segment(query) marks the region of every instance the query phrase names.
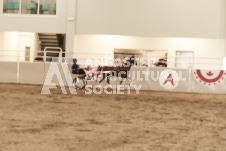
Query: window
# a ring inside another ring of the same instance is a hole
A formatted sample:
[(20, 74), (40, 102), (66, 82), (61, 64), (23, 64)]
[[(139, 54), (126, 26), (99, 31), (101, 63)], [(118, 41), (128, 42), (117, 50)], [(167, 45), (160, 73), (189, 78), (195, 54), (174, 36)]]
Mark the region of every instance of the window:
[(23, 14), (38, 14), (38, 10), (37, 12), (38, 8), (38, 0), (31, 0), (33, 1), (27, 0), (21, 0), (22, 4), (21, 2), (22, 6), (21, 4), (22, 7), (21, 12)]
[(56, 13), (56, 0), (3, 0), (3, 13), (12, 14), (33, 14), (50, 15), (55, 15)]
[(114, 60), (115, 58), (114, 63), (116, 65), (121, 65), (120, 61), (121, 62), (123, 62), (133, 56), (134, 56), (137, 62), (137, 65), (140, 66), (140, 62), (139, 59), (142, 58), (143, 58), (143, 52), (142, 50), (138, 50), (122, 49), (115, 49), (114, 52)]
[(176, 68), (192, 68), (193, 66), (193, 61), (194, 53), (191, 51), (177, 51), (176, 54)]
[[(137, 64), (139, 66), (159, 67), (167, 67), (167, 57), (168, 51), (166, 50), (152, 50), (134, 49), (114, 49), (114, 56), (115, 60), (117, 58), (123, 60), (123, 59), (128, 57), (129, 59), (132, 55), (133, 56), (136, 58)], [(116, 61), (118, 61), (117, 59)]]
[(12, 14), (19, 14), (20, 13), (19, 9), (20, 11), (20, 0), (4, 0), (3, 3), (3, 13)]
[(47, 0), (49, 1), (45, 0), (40, 0), (40, 5), (39, 10), (40, 14), (44, 14), (51, 15), (56, 14), (56, 0)]

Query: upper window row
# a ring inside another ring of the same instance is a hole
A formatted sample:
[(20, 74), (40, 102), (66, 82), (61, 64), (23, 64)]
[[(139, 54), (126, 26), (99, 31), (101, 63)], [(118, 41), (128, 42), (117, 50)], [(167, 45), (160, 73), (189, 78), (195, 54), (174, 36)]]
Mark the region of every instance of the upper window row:
[(38, 14), (55, 15), (56, 13), (56, 0), (3, 0), (3, 13), (12, 14)]

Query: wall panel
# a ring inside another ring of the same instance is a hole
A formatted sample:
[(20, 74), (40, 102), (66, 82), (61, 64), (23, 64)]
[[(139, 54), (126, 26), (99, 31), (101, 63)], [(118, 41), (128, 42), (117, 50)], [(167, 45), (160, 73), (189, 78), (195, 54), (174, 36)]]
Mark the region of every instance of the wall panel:
[(223, 0), (149, 0), (78, 0), (77, 17), (77, 22), (76, 29), (78, 34), (100, 34), (123, 35), (129, 35), (159, 37), (182, 37), (205, 38), (224, 38), (225, 5), (225, 1)]
[[(197, 69), (192, 70), (188, 69), (161, 68), (135, 67), (131, 68), (130, 76), (129, 76), (132, 80), (127, 80), (121, 84), (124, 85), (130, 85), (132, 90), (134, 90), (133, 84), (137, 86), (142, 85), (141, 90), (163, 91), (172, 92), (182, 92), (203, 93), (226, 94), (226, 70), (201, 70)], [(65, 74), (61, 64), (57, 63), (52, 64), (48, 63), (28, 63), (24, 62), (19, 63), (13, 62), (0, 62), (0, 83), (15, 83), (38, 84), (44, 85), (43, 84), (46, 79), (50, 78), (50, 83), (54, 83), (59, 87), (59, 80), (56, 75), (59, 71), (61, 79), (66, 87), (67, 85), (67, 78), (69, 78), (70, 73), (73, 79), (76, 76), (71, 74), (71, 65), (64, 64), (68, 69)], [(118, 85), (120, 81), (112, 79), (110, 84), (114, 85)], [(88, 84), (94, 85), (95, 84), (99, 84), (89, 80)], [(108, 84), (104, 80), (100, 85), (104, 86)], [(94, 72), (97, 68), (93, 68)], [(50, 73), (50, 77), (46, 76)]]
[(26, 63), (20, 63), (19, 70), (19, 83), (36, 84), (43, 84), (43, 82), (44, 76), (43, 78), (44, 72), (44, 63), (28, 63), (24, 62)]
[(150, 68), (150, 85), (149, 89), (152, 90), (157, 91), (161, 91), (180, 92), (189, 92), (189, 81), (190, 79), (189, 74), (189, 70), (183, 69), (178, 69), (160, 68)]
[(0, 62), (0, 82), (9, 83), (17, 83), (17, 63), (15, 62)]

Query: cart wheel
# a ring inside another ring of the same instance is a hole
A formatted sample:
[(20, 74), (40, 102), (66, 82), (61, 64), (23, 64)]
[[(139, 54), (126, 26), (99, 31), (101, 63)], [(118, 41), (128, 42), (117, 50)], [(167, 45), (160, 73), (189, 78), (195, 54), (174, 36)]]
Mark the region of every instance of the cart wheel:
[(73, 81), (73, 86), (77, 89), (84, 89), (87, 83), (84, 78), (75, 78)]

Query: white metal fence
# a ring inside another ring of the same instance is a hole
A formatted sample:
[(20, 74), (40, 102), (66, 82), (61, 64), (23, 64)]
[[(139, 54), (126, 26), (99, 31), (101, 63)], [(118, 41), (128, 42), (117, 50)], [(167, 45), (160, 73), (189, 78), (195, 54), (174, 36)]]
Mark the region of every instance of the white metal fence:
[[(184, 92), (207, 93), (211, 93), (226, 94), (226, 71), (222, 70), (200, 70), (201, 76), (197, 76), (198, 70), (194, 69), (186, 69), (164, 68), (160, 68), (138, 67), (132, 67), (130, 73), (133, 80), (126, 80), (122, 85), (132, 85), (141, 86), (141, 90), (163, 91), (178, 92)], [(0, 83), (11, 83), (34, 84), (38, 84), (43, 85), (46, 79), (49, 72), (53, 72), (50, 69), (49, 71), (51, 63), (47, 63), (41, 62), (37, 63), (29, 62), (0, 62)], [(67, 64), (70, 72), (66, 73), (65, 72), (62, 67), (63, 63), (54, 63), (58, 68), (65, 86), (68, 86), (67, 80), (72, 75), (71, 72), (71, 64)], [(55, 76), (51, 77), (51, 83), (56, 83), (54, 84), (59, 85), (59, 79)], [(111, 84), (119, 84), (119, 80), (111, 81)], [(107, 84), (106, 81), (101, 83), (103, 86)], [(150, 73), (146, 76), (147, 71)], [(209, 75), (214, 75), (212, 76), (207, 76), (206, 73)], [(201, 77), (200, 79), (197, 77)]]
[[(222, 70), (223, 68), (223, 58), (193, 58), (192, 68), (186, 68), (186, 64), (184, 69), (180, 68), (175, 68), (176, 65), (179, 64), (183, 65), (186, 58), (181, 58), (182, 62), (176, 62), (177, 59), (174, 57), (169, 57), (169, 55), (166, 59), (167, 67), (154, 67), (153, 58), (158, 58), (162, 56), (152, 56), (152, 58), (145, 58), (134, 56), (138, 58), (137, 59), (138, 64), (137, 67), (133, 67), (131, 71), (139, 71), (139, 77), (145, 77), (141, 73), (144, 71), (149, 71), (152, 73), (148, 75), (148, 81), (141, 81), (135, 80), (129, 83), (131, 84), (142, 85), (143, 90), (165, 91), (182, 92), (214, 93), (226, 94), (226, 71)], [(47, 48), (45, 51), (30, 51), (28, 54), (24, 51), (0, 51), (0, 82), (7, 83), (18, 83), (39, 84), (43, 84), (50, 67), (51, 63), (48, 59), (51, 59), (51, 61), (56, 62), (60, 72), (62, 75), (64, 84), (67, 85), (66, 79), (68, 78), (71, 73), (72, 63), (73, 58), (76, 58), (81, 68), (89, 66), (95, 69), (94, 66), (111, 65), (115, 65), (114, 54), (101, 54), (79, 53), (66, 53), (59, 49), (59, 51), (50, 51), (50, 53), (57, 53), (57, 56), (53, 57), (47, 56), (49, 52)], [(164, 87), (159, 79), (156, 80), (156, 76), (160, 73), (165, 72), (167, 70), (172, 70), (178, 73), (179, 76), (182, 72), (182, 77), (187, 80), (182, 81), (175, 79), (172, 84), (170, 80), (170, 82), (165, 79), (165, 84), (167, 83), (170, 87)], [(70, 73), (65, 74), (63, 70), (61, 65), (66, 62)], [(197, 69), (201, 69), (202, 75), (199, 77), (196, 75)], [(53, 77), (52, 82), (56, 84), (60, 84), (57, 78)], [(145, 59), (148, 63), (145, 66), (142, 64)], [(123, 57), (131, 57), (131, 55), (127, 56), (123, 55)], [(38, 56), (42, 60), (37, 61)], [(38, 53), (42, 53), (42, 56), (39, 56)]]
[[(65, 62), (72, 63), (72, 59), (74, 58), (78, 59), (78, 64), (82, 65), (86, 64), (86, 65), (90, 63), (98, 65), (114, 65), (115, 63), (115, 58), (114, 54), (109, 54), (87, 53), (81, 53), (83, 52), (75, 53), (67, 53), (60, 51), (48, 51), (48, 48), (45, 52), (41, 51), (30, 51), (27, 53), (26, 51), (14, 50), (0, 50), (0, 61), (3, 62), (36, 62), (36, 58), (38, 57), (43, 58), (43, 61), (46, 62), (52, 61), (57, 62)], [(190, 58), (182, 57), (178, 58), (173, 56), (168, 56), (166, 59), (165, 63), (167, 64), (167, 67), (173, 68), (177, 67), (187, 69), (185, 68), (196, 69), (219, 69), (219, 70), (223, 69), (224, 64), (223, 63), (224, 58), (200, 58), (194, 57), (191, 64)], [(156, 65), (159, 61), (158, 59), (163, 57), (161, 56), (152, 56), (148, 58), (146, 58), (142, 56), (135, 56), (137, 60), (138, 66), (146, 65), (149, 67), (156, 67)], [(51, 53), (59, 54), (58, 55), (54, 57), (46, 55)], [(121, 55), (124, 57), (129, 57), (132, 55)], [(39, 56), (38, 53), (42, 53), (42, 56)], [(117, 54), (117, 57), (119, 57), (119, 54)], [(190, 60), (188, 61), (186, 63), (186, 60)]]

